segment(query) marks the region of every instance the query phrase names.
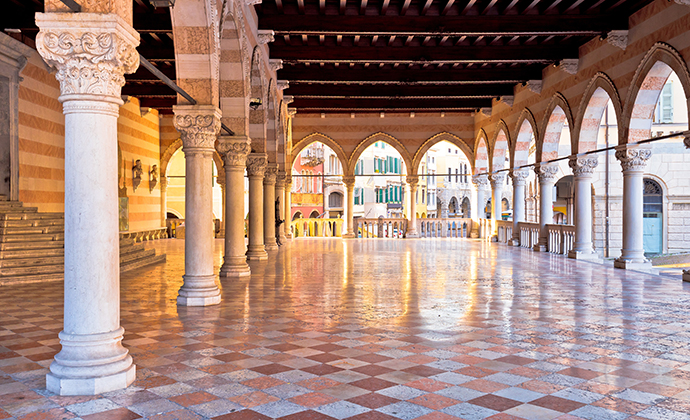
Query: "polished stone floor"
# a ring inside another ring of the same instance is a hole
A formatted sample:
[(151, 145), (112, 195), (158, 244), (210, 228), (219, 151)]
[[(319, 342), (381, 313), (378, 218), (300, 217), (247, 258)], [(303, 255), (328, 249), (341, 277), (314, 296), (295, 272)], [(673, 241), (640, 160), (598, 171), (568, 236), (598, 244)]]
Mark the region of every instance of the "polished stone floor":
[[(52, 357), (59, 349), (57, 334), (62, 328), (62, 288), (60, 284), (9, 286), (0, 288), (0, 418), (37, 419), (265, 419), (486, 419), (642, 419), (665, 420), (690, 419), (690, 286), (679, 281), (478, 241), (455, 239), (381, 240), (297, 239), (272, 256), (268, 263), (254, 264), (252, 279), (223, 283), (223, 304), (205, 308), (180, 308), (174, 303), (183, 272), (183, 241), (174, 239), (147, 243), (168, 254), (168, 263), (122, 275), (122, 323), (126, 330), (125, 342), (137, 365), (137, 380), (129, 389), (92, 397), (58, 397), (45, 390), (45, 375)], [(216, 265), (221, 261), (222, 242), (217, 242)]]

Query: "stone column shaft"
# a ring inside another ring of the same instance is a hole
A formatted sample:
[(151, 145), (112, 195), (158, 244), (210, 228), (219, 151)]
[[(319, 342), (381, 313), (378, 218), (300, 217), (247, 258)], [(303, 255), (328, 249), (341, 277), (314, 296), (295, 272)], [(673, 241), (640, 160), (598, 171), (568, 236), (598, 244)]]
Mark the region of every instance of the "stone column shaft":
[(250, 151), (250, 139), (245, 136), (220, 136), (217, 148), (224, 158), (225, 180), (225, 212), (224, 261), (220, 271), (220, 276), (224, 278), (249, 276), (251, 271), (246, 259), (246, 249), (244, 231), (244, 175), (247, 157)]
[(293, 236), (290, 226), (291, 226), (292, 215), (291, 212), (291, 197), (292, 179), (291, 175), (286, 175), (285, 184), (284, 206), (285, 222), (285, 237), (287, 240), (291, 240)]
[(264, 218), (263, 216), (264, 225), (264, 246), (267, 251), (274, 251), (278, 249), (276, 237), (275, 218), (275, 189), (276, 177), (278, 168), (277, 164), (272, 163), (267, 166), (263, 181), (264, 195), (263, 206)]
[(548, 251), (548, 230), (546, 225), (552, 223), (553, 219), (553, 189), (558, 173), (558, 166), (552, 165), (538, 165), (534, 168), (539, 180), (540, 190), (540, 215), (539, 219), (540, 225), (540, 229), (539, 242), (532, 248), (536, 251), (544, 252)]
[(345, 184), (347, 192), (346, 199), (345, 214), (346, 228), (346, 232), (343, 236), (343, 238), (356, 238), (356, 233), (354, 229), (354, 198), (355, 176), (343, 176), (343, 183)]
[(471, 237), (480, 237), (481, 233), (479, 230), (479, 219), (485, 218), (485, 211), (484, 211), (486, 203), (485, 192), (486, 187), (488, 184), (488, 175), (476, 175), (472, 177), (472, 181), (475, 186), (476, 190), (477, 204), (473, 207), (476, 207), (473, 213), (474, 217), (473, 218), (474, 220)]
[(285, 230), (289, 221), (284, 217), (285, 213), (285, 181), (286, 177), (285, 172), (279, 171), (276, 177), (275, 192), (275, 196), (278, 201), (278, 205), (277, 212), (278, 217), (283, 219), (283, 223), (280, 224), (276, 233), (276, 237), (279, 239), (279, 243), (284, 244), (286, 239)]
[(574, 158), (569, 161), (569, 166), (573, 169), (574, 179), (574, 215), (575, 239), (572, 250), (568, 254), (569, 258), (582, 259), (589, 259), (596, 258), (596, 253), (594, 252), (592, 240), (592, 198), (591, 189), (593, 172), (598, 163), (597, 157), (590, 157), (588, 158)]
[(510, 176), (511, 175), (513, 182), (513, 233), (511, 243), (514, 246), (520, 246), (520, 234), (519, 223), (525, 221), (525, 191), (526, 181), (529, 175), (529, 172), (525, 170), (511, 170)]
[(119, 254), (117, 139), (117, 122), (125, 73), (133, 73), (140, 63), (136, 48), (139, 43), (139, 36), (129, 23), (114, 13), (36, 13), (36, 22), (40, 30), (36, 39), (36, 48), (47, 64), (56, 68), (65, 118), (65, 184), (64, 329), (59, 335), (62, 349), (55, 357), (46, 376), (47, 390), (62, 395), (94, 395), (127, 387), (135, 378), (135, 367), (127, 350), (121, 344), (124, 330), (120, 325), (120, 279)]
[(492, 173), (489, 177), (491, 183), (492, 193), (492, 219), (494, 220), (492, 224), (492, 236), (497, 237), (498, 233), (498, 225), (497, 221), (501, 220), (502, 206), (502, 193), (505, 182), (505, 174), (498, 172), (500, 173)]
[(269, 258), (264, 246), (264, 206), (263, 181), (264, 175), (267, 165), (267, 158), (266, 154), (260, 153), (251, 153), (247, 161), (247, 171), (249, 179), (249, 220), (248, 233), (249, 243), (247, 253), (247, 259), (251, 261), (255, 260), (260, 261), (264, 261)]
[(644, 186), (643, 182), (644, 172), (647, 162), (651, 156), (651, 150), (643, 147), (623, 145), (617, 148), (615, 155), (621, 164), (623, 172), (624, 189), (623, 194), (623, 246), (621, 256), (613, 262), (616, 268), (634, 268), (651, 267), (649, 260), (644, 257), (643, 236), (643, 198)]
[(417, 230), (416, 202), (416, 195), (418, 187), (418, 178), (415, 176), (408, 176), (406, 180), (409, 186), (410, 208), (410, 226), (408, 227), (407, 236), (409, 238), (416, 238), (420, 236)]
[(167, 187), (168, 181), (167, 177), (162, 176), (159, 181), (161, 194), (160, 196), (161, 206), (161, 211), (160, 209), (161, 217), (161, 227), (167, 227)]

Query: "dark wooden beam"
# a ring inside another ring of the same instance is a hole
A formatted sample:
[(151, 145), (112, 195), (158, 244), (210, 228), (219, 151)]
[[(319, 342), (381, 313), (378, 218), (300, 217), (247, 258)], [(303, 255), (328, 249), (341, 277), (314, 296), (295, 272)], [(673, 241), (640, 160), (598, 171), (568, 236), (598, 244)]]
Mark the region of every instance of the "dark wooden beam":
[(497, 69), (460, 69), (428, 70), (400, 68), (396, 69), (378, 69), (374, 70), (343, 68), (318, 68), (286, 65), (283, 69), (278, 71), (278, 78), (293, 81), (328, 81), (377, 82), (388, 82), (392, 84), (426, 82), (458, 82), (462, 81), (487, 83), (500, 82), (514, 83), (520, 81), (540, 79), (542, 71), (540, 67), (509, 69), (505, 68)]
[(295, 99), (291, 106), (298, 108), (317, 108), (326, 109), (345, 108), (349, 109), (362, 108), (374, 109), (401, 108), (415, 109), (432, 108), (463, 108), (476, 109), (491, 106), (493, 100), (489, 99), (414, 99), (395, 98), (397, 99)]
[(301, 84), (291, 84), (285, 94), (296, 96), (379, 96), (385, 97), (406, 96), (433, 96), (496, 97), (513, 94), (513, 85), (507, 84), (461, 85), (366, 85), (341, 85)]

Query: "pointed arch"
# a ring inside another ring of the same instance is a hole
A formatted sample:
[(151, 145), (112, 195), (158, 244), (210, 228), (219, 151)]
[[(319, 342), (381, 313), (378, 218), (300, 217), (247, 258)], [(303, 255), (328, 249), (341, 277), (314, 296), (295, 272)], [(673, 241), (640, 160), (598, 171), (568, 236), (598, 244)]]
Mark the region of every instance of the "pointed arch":
[(615, 112), (616, 120), (620, 121), (622, 114), (622, 105), (618, 91), (613, 81), (604, 72), (598, 72), (592, 79), (586, 88), (579, 107), (579, 113), (576, 119), (572, 134), (573, 138), (573, 144), (572, 153), (582, 153), (596, 149), (601, 119), (609, 101), (611, 101)]
[(466, 142), (456, 135), (446, 132), (441, 132), (431, 137), (424, 142), (415, 153), (412, 161), (413, 163), (412, 167), (408, 170), (408, 174), (416, 176), (423, 157), (431, 147), (440, 142), (446, 141), (455, 145), (462, 151), (470, 163), (470, 167), (473, 168), (474, 164), (474, 154)]
[(247, 135), (249, 131), (249, 80), (251, 60), (251, 48), (245, 29), (244, 15), (241, 2), (229, 2), (223, 2), (221, 29), (220, 74), (219, 88), (220, 106), (222, 113), (222, 122), (238, 135)]
[(497, 125), (494, 135), (490, 144), (490, 152), (491, 156), (490, 163), (490, 171), (495, 171), (505, 169), (505, 161), (508, 154), (511, 142), (509, 135), (509, 131), (505, 121), (500, 120)]
[[(571, 108), (563, 95), (558, 91), (551, 100), (546, 110), (540, 133), (543, 133), (541, 138), (537, 137), (536, 162), (542, 162), (557, 158), (560, 139), (563, 127), (566, 121), (569, 127), (573, 128), (573, 120)], [(571, 139), (572, 137), (572, 129), (571, 131)]]
[(306, 147), (315, 142), (321, 142), (333, 150), (340, 161), (341, 165), (343, 168), (344, 175), (352, 175), (353, 173), (347, 172), (348, 168), (348, 159), (346, 154), (340, 145), (334, 140), (325, 134), (319, 133), (312, 133), (298, 141), (293, 145), (289, 160), (289, 170), (291, 171), (297, 158)]
[(160, 177), (163, 178), (167, 176), (167, 171), (170, 161), (172, 157), (182, 146), (182, 142), (180, 138), (177, 138), (173, 143), (168, 146), (161, 156), (160, 163)]
[[(652, 117), (662, 89), (671, 72), (675, 72), (680, 80), (687, 100), (690, 100), (690, 75), (687, 64), (679, 52), (671, 46), (662, 42), (658, 42), (649, 50), (638, 66), (630, 86), (626, 100), (622, 118), (618, 125), (623, 127), (619, 131), (619, 144), (624, 144), (641, 140), (651, 137), (651, 131)], [(690, 106), (688, 110), (690, 117)]]
[(348, 173), (354, 174), (354, 169), (358, 159), (367, 148), (378, 141), (384, 142), (396, 149), (401, 156), (409, 174), (410, 169), (412, 166), (412, 159), (409, 153), (399, 140), (392, 136), (386, 133), (378, 132), (367, 137), (359, 143), (350, 156), (348, 162)]
[(249, 136), (251, 139), (251, 148), (254, 153), (266, 153), (266, 124), (268, 112), (268, 91), (264, 69), (262, 65), (263, 59), (263, 49), (257, 46), (253, 49), (251, 64), (250, 89), (250, 98), (260, 100), (261, 104), (254, 109), (249, 109)]
[(276, 95), (277, 92), (275, 79), (270, 78), (268, 82), (267, 98), (268, 98), (266, 105), (267, 110), (266, 113), (267, 117), (266, 124), (266, 151), (268, 155), (268, 161), (274, 164), (277, 160), (277, 127), (276, 116), (277, 112)]
[(538, 134), (537, 124), (533, 114), (527, 107), (521, 112), (514, 130), (517, 134), (514, 142), (512, 143), (510, 151), (510, 167), (513, 168), (529, 164), (529, 155), (531, 143), (532, 140), (536, 141)]
[(488, 142), (486, 132), (481, 128), (475, 141), (474, 150), (475, 161), (473, 167), (474, 171), (473, 174), (487, 173), (489, 169), (488, 156)]

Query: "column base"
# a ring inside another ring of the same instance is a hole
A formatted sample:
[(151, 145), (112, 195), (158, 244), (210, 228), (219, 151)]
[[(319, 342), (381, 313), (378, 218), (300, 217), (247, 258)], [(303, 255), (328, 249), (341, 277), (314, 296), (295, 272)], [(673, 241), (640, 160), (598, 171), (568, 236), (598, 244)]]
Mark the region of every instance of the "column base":
[(625, 259), (620, 257), (614, 261), (614, 267), (617, 268), (634, 270), (645, 271), (653, 271), (652, 265), (650, 261), (646, 259)]
[(126, 388), (133, 383), (136, 378), (136, 366), (132, 364), (129, 368), (122, 372), (107, 376), (88, 378), (64, 378), (56, 376), (51, 373), (46, 374), (46, 387), (49, 391), (62, 396), (96, 395)]
[(548, 252), (548, 248), (546, 244), (537, 244), (532, 247), (533, 251), (538, 252)]
[(406, 238), (411, 238), (409, 239), (418, 238), (420, 237), (418, 233), (419, 232), (409, 232), (406, 234)]
[(249, 266), (246, 262), (246, 258), (242, 258), (243, 261), (239, 263), (227, 264), (224, 263), (220, 270), (219, 275), (222, 278), (233, 278), (246, 277), (251, 276), (251, 270)]
[(682, 280), (685, 282), (690, 282), (690, 270), (685, 270), (683, 271)]
[(342, 235), (342, 238), (347, 239), (351, 239), (356, 238), (356, 237), (354, 233), (346, 233)]
[(515, 247), (519, 247), (521, 246), (520, 241), (518, 238), (512, 238), (509, 242), (510, 245)]
[(593, 251), (581, 251), (571, 250), (568, 254), (568, 258), (574, 259), (585, 260), (598, 260), (600, 259), (598, 255)]
[(274, 237), (272, 241), (265, 239), (265, 243), (264, 247), (266, 251), (277, 251), (279, 248), (275, 239)]
[(268, 260), (268, 255), (263, 245), (255, 246), (257, 245), (250, 245), (248, 250), (246, 254), (247, 260), (252, 261), (264, 261)]
[[(292, 240), (293, 239), (293, 235), (290, 233), (288, 233), (283, 237), (288, 240)], [(282, 240), (282, 237), (281, 238)]]
[(215, 275), (207, 276), (183, 275), (184, 283), (179, 292), (177, 299), (177, 304), (184, 306), (209, 306), (221, 303), (221, 297), (220, 290), (217, 285)]

